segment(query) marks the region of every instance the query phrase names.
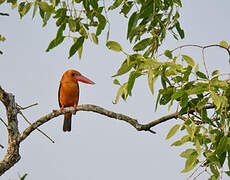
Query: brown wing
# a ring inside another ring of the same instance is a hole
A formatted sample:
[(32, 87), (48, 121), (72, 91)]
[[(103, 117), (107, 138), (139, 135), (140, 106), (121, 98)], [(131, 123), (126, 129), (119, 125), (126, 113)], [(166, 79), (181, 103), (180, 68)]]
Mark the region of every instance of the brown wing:
[(59, 107), (63, 107), (62, 106), (60, 102), (60, 94), (61, 84), (60, 82), (58, 93), (58, 99)]

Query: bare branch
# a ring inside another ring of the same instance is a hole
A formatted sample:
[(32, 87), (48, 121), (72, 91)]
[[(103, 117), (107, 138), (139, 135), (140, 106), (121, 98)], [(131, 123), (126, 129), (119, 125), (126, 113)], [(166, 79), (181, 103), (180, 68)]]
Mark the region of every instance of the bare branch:
[(7, 152), (4, 158), (0, 162), (0, 175), (4, 174), (3, 173), (9, 169), (16, 163), (20, 160), (19, 147), (19, 143), (17, 140), (17, 138), (19, 134), (18, 126), (17, 113), (17, 109), (14, 97), (14, 95), (10, 93), (5, 92), (0, 85), (0, 101), (5, 105), (6, 109), (7, 116), (8, 122), (8, 145)]
[[(18, 141), (20, 142), (24, 140), (27, 136), (37, 128), (48, 121), (65, 113), (66, 113), (70, 112), (74, 114), (78, 111), (90, 111), (104, 115), (108, 117), (124, 121), (128, 123), (133, 126), (136, 130), (141, 131), (148, 131), (152, 133), (157, 133), (150, 129), (159, 124), (167, 121), (172, 119), (179, 118), (183, 120), (185, 120), (185, 118), (181, 116), (187, 113), (185, 113), (181, 115), (177, 112), (164, 116), (149, 123), (145, 124), (141, 124), (135, 119), (125, 115), (118, 113), (113, 112), (98, 106), (90, 104), (86, 104), (82, 105), (79, 105), (75, 111), (74, 107), (70, 107), (64, 108), (62, 112), (57, 111), (59, 110), (54, 110), (50, 113), (40, 118), (36, 121), (33, 123), (20, 134)], [(210, 109), (214, 108), (213, 104), (208, 106), (204, 108), (209, 109)], [(192, 113), (196, 111), (191, 109), (188, 113)]]
[(7, 13), (0, 12), (0, 15), (3, 16), (9, 16), (9, 14)]
[[(79, 105), (76, 110), (72, 107), (64, 108), (62, 112), (57, 111), (59, 110), (54, 110), (50, 113), (40, 118), (33, 123), (20, 134), (19, 135), (17, 115), (19, 113), (23, 115), (15, 102), (13, 94), (5, 92), (0, 86), (0, 101), (5, 105), (7, 114), (8, 124), (8, 146), (7, 153), (2, 161), (0, 161), (0, 175), (1, 175), (10, 168), (16, 163), (20, 160), (19, 147), (20, 143), (25, 139), (36, 129), (43, 124), (56, 117), (69, 112), (74, 114), (78, 111), (91, 111), (115, 119), (121, 120), (126, 122), (133, 126), (136, 130), (141, 131), (148, 131), (155, 134), (155, 131), (151, 130), (151, 128), (161, 123), (174, 119), (179, 118), (184, 121), (186, 118), (182, 116), (189, 113), (194, 113), (196, 110), (191, 110), (183, 114), (179, 114), (179, 112), (177, 112), (164, 116), (149, 123), (145, 124), (141, 124), (135, 119), (125, 115), (118, 113), (113, 112), (98, 106), (89, 104)], [(210, 105), (205, 107), (206, 109), (210, 109), (214, 108), (214, 105)], [(27, 108), (32, 106), (28, 106)]]
[(149, 129), (151, 128), (146, 129), (145, 126), (143, 129), (143, 125), (139, 124), (137, 120), (125, 115), (118, 113), (117, 113), (110, 111), (98, 106), (89, 104), (84, 104), (86, 105), (79, 105), (76, 110), (72, 107), (64, 108), (62, 112), (60, 112), (57, 110), (52, 110), (54, 111), (40, 118), (23, 131), (19, 137), (19, 142), (23, 141), (27, 136), (37, 128), (46, 122), (52, 119), (65, 113), (70, 112), (74, 114), (77, 112), (75, 111), (90, 111), (98, 113), (115, 119), (122, 120), (130, 124), (139, 131), (146, 130), (144, 131), (149, 131), (152, 133), (156, 133), (153, 131)]
[[(187, 47), (195, 47), (203, 49), (206, 49), (212, 47), (219, 47), (225, 49), (228, 53), (230, 58), (230, 48), (227, 48), (218, 44), (213, 44), (205, 46), (198, 45), (194, 44), (185, 44), (187, 45), (182, 45), (175, 48), (170, 51), (173, 52), (179, 49), (181, 49)], [(159, 55), (157, 56), (161, 56), (165, 54), (163, 53)]]
[[(38, 131), (46, 137), (53, 143), (55, 143), (55, 141), (51, 138), (44, 132), (40, 129), (38, 127), (37, 129)], [(28, 124), (32, 125), (32, 124), (25, 116), (20, 110), (19, 113)]]
[(0, 117), (0, 121), (7, 127), (8, 127), (7, 123), (1, 118)]
[(38, 105), (38, 103), (34, 103), (34, 104), (24, 107), (21, 106), (17, 104), (17, 106), (18, 106), (20, 110), (24, 110), (34, 106)]

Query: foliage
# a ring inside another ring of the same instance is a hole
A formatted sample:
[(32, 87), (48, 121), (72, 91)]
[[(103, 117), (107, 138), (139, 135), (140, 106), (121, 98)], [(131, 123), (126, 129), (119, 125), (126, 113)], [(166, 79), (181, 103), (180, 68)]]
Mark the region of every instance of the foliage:
[(21, 180), (25, 180), (25, 178), (26, 178), (28, 174), (27, 173), (23, 175), (20, 179)]
[[(156, 106), (156, 110), (159, 105), (167, 105), (169, 110), (173, 106), (177, 107), (178, 117), (184, 121), (172, 127), (165, 139), (169, 139), (179, 131), (183, 131), (187, 134), (172, 144), (172, 146), (181, 146), (185, 144), (189, 144), (193, 147), (186, 150), (179, 155), (185, 159), (185, 168), (181, 171), (184, 173), (192, 170), (197, 166), (210, 170), (211, 174), (210, 180), (217, 179), (222, 176), (221, 171), (225, 163), (229, 166), (225, 172), (230, 177), (230, 137), (229, 130), (230, 122), (229, 105), (230, 89), (229, 82), (223, 78), (218, 69), (209, 74), (205, 66), (205, 71), (201, 71), (198, 64), (188, 55), (180, 53), (176, 54), (177, 48), (173, 50), (167, 50), (162, 54), (157, 53), (158, 49), (164, 41), (167, 33), (171, 34), (176, 39), (183, 39), (185, 35), (179, 21), (179, 10), (182, 6), (181, 0), (114, 0), (112, 4), (108, 5), (104, 1), (94, 0), (75, 0), (69, 1), (51, 0), (47, 1), (37, 0), (33, 1), (3, 0), (0, 3), (10, 3), (13, 9), (16, 7), (20, 17), (22, 18), (31, 10), (33, 19), (38, 13), (43, 22), (43, 28), (52, 19), (56, 22), (57, 32), (53, 40), (51, 41), (46, 50), (48, 52), (62, 43), (67, 38), (73, 39), (73, 43), (69, 50), (69, 59), (77, 53), (80, 59), (83, 51), (84, 42), (89, 38), (96, 44), (98, 44), (100, 36), (108, 26), (106, 45), (110, 50), (123, 53), (125, 58), (116, 74), (113, 75), (115, 84), (119, 86), (116, 98), (114, 103), (118, 103), (120, 97), (125, 100), (132, 95), (132, 91), (136, 79), (146, 75), (150, 91), (154, 95), (154, 84), (159, 79), (161, 83), (161, 87), (158, 91)], [(133, 53), (127, 53), (118, 42), (109, 39), (110, 29), (108, 14), (114, 10), (119, 10), (119, 13), (127, 19), (127, 39), (132, 46)], [(229, 44), (225, 41), (221, 41), (219, 45), (211, 45), (220, 47), (229, 51)], [(129, 77), (127, 82), (121, 83), (116, 78), (127, 74)], [(205, 65), (205, 57), (203, 56), (200, 61)], [(203, 50), (211, 46), (203, 47), (199, 46)]]

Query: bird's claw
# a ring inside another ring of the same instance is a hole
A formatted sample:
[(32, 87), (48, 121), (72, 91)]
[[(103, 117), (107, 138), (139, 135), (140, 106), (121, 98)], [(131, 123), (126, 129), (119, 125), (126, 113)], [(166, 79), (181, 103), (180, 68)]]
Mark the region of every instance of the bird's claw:
[(75, 103), (74, 108), (76, 111), (77, 109), (77, 105)]
[(63, 112), (62, 111), (64, 108), (65, 107), (61, 107), (59, 111), (59, 112)]

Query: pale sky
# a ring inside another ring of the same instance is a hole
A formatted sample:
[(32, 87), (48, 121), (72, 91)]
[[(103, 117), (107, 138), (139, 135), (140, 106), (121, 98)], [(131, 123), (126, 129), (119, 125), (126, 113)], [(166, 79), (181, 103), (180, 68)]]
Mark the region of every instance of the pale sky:
[[(145, 132), (138, 132), (127, 123), (90, 112), (78, 112), (72, 119), (72, 133), (64, 133), (62, 130), (63, 116), (53, 119), (40, 128), (55, 140), (54, 144), (36, 130), (22, 143), (20, 148), (21, 160), (0, 178), (4, 180), (17, 180), (19, 175), (28, 174), (26, 180), (54, 179), (59, 180), (122, 180), (159, 179), (166, 180), (171, 179), (182, 180), (187, 178), (192, 172), (181, 175), (180, 171), (184, 168), (185, 160), (178, 155), (190, 145), (183, 147), (173, 147), (169, 145), (183, 135), (179, 134), (170, 140), (165, 140), (167, 133), (173, 125), (181, 122), (177, 120), (172, 120), (155, 127), (156, 135)], [(37, 16), (31, 21), (31, 12), (20, 21), (19, 14), (15, 11), (9, 11), (10, 17), (0, 16), (0, 33), (6, 36), (6, 41), (0, 44), (0, 48), (5, 54), (0, 56), (0, 85), (8, 92), (12, 92), (15, 96), (17, 103), (24, 107), (37, 102), (39, 105), (24, 111), (27, 118), (32, 122), (55, 109), (59, 109), (57, 98), (58, 87), (61, 76), (68, 69), (76, 69), (96, 83), (92, 86), (80, 83), (80, 99), (79, 104), (95, 104), (110, 110), (128, 115), (143, 123), (147, 123), (167, 114), (167, 107), (160, 107), (157, 112), (154, 111), (155, 99), (149, 90), (146, 77), (142, 77), (137, 80), (133, 90), (133, 96), (128, 98), (126, 102), (121, 100), (115, 105), (111, 103), (115, 98), (118, 86), (114, 85), (111, 77), (117, 70), (125, 58), (123, 54), (108, 50), (105, 46), (105, 36), (100, 36), (99, 45), (95, 45), (88, 40), (84, 45), (82, 60), (78, 60), (78, 55), (68, 59), (69, 46), (73, 43), (69, 40), (65, 40), (63, 44), (47, 53), (45, 51), (49, 43), (56, 35), (56, 27), (52, 21), (43, 29), (40, 17)], [(230, 42), (230, 27), (229, 18), (230, 0), (221, 1), (215, 0), (183, 1), (183, 7), (180, 11), (181, 16), (180, 20), (181, 26), (185, 31), (185, 39), (181, 41), (176, 41), (169, 35), (163, 46), (160, 50), (171, 49), (183, 44), (198, 44), (202, 45), (215, 44), (223, 40)], [(130, 46), (126, 40), (126, 22), (120, 15), (110, 14), (111, 22), (111, 40), (115, 40), (121, 43), (126, 52), (133, 53)], [(206, 56), (208, 67), (212, 69), (218, 69), (229, 73), (228, 54), (220, 48), (207, 50)], [(0, 123), (1, 134), (0, 143), (5, 146), (5, 150), (1, 149), (0, 158), (5, 154), (7, 142), (7, 129)], [(196, 49), (184, 51), (203, 66), (200, 59), (200, 50)], [(19, 116), (20, 131), (29, 125)], [(6, 120), (4, 107), (0, 103), (0, 117)], [(6, 12), (6, 5), (0, 5), (0, 12)], [(122, 82), (127, 81), (127, 75), (118, 79)], [(197, 179), (207, 179), (205, 175)]]

